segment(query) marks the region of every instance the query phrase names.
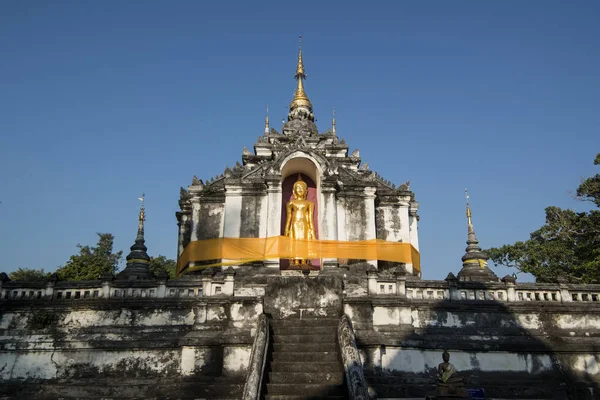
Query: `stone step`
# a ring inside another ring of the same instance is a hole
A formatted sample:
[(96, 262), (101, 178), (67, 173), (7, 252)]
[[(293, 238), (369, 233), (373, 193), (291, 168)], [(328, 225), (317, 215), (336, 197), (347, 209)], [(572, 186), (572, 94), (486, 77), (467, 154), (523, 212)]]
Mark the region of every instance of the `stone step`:
[(338, 353), (336, 352), (272, 352), (273, 361), (280, 361), (302, 363), (300, 362), (312, 363), (316, 361), (325, 362), (339, 362)]
[(339, 372), (328, 372), (323, 371), (319, 372), (269, 372), (269, 382), (275, 384), (315, 384), (336, 385), (340, 385), (344, 383), (344, 376)]
[(339, 322), (339, 319), (320, 318), (306, 318), (304, 319), (276, 319), (270, 320), (271, 326), (276, 327), (290, 327), (294, 326), (309, 327), (334, 327), (337, 329)]
[(307, 384), (273, 384), (269, 383), (267, 386), (267, 392), (269, 396), (276, 395), (289, 395), (298, 396), (299, 392), (303, 394), (304, 398), (308, 396), (344, 396), (344, 387), (341, 385)]
[(59, 398), (80, 399), (137, 399), (141, 398), (148, 399), (159, 399), (169, 396), (182, 399), (191, 399), (200, 397), (218, 399), (233, 399), (242, 397), (244, 384), (202, 383), (195, 384), (187, 382), (180, 382), (176, 385), (141, 385), (132, 380), (129, 385), (117, 384), (109, 384), (101, 385), (91, 382), (85, 385), (68, 383), (52, 384), (43, 383), (14, 385), (1, 385), (0, 394), (1, 399), (55, 399)]
[(274, 343), (333, 343), (337, 343), (336, 337), (334, 334), (320, 335), (314, 335), (274, 335), (273, 340)]
[(313, 335), (324, 334), (328, 335), (330, 334), (337, 335), (337, 327), (331, 326), (287, 326), (281, 325), (279, 326), (272, 326), (273, 331), (274, 335)]
[(273, 350), (277, 352), (336, 352), (338, 349), (337, 343), (332, 342), (330, 343), (274, 343)]
[(344, 372), (341, 362), (338, 360), (330, 362), (323, 362), (322, 360), (316, 359), (319, 361), (312, 360), (309, 362), (297, 362), (293, 361), (289, 362), (283, 361), (272, 361), (270, 364), (270, 370), (273, 372), (294, 372), (317, 373), (323, 373), (327, 372), (340, 373)]

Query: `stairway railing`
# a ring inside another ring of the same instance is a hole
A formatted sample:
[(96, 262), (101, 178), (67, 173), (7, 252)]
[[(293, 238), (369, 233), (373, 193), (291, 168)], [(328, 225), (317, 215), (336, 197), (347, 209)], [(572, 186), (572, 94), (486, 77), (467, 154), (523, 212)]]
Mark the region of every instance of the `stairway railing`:
[(352, 400), (369, 400), (370, 398), (367, 383), (364, 374), (362, 362), (356, 344), (355, 335), (348, 315), (343, 315), (340, 320), (338, 327), (338, 340), (344, 368), (349, 397)]
[(257, 324), (257, 328), (251, 354), (249, 369), (243, 393), (242, 400), (259, 400), (261, 393), (261, 388), (266, 361), (268, 347), (270, 338), (269, 331), (269, 322), (267, 317), (265, 314), (261, 314), (258, 319)]

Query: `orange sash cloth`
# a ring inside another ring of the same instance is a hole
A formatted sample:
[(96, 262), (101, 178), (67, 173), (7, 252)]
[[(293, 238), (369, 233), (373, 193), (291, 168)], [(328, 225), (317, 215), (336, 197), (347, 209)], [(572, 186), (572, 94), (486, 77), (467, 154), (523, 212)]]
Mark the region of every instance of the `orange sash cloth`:
[[(188, 244), (179, 258), (177, 266), (177, 276), (189, 272), (211, 267), (237, 265), (264, 260), (281, 258), (285, 259), (298, 258), (306, 259), (329, 258), (380, 260), (403, 263), (411, 263), (415, 271), (420, 272), (420, 253), (409, 243), (390, 242), (378, 239), (358, 241), (315, 240), (298, 240), (283, 236), (264, 238), (222, 238), (193, 241)], [(194, 266), (188, 266), (192, 262), (205, 262), (209, 260), (226, 260), (228, 261)]]

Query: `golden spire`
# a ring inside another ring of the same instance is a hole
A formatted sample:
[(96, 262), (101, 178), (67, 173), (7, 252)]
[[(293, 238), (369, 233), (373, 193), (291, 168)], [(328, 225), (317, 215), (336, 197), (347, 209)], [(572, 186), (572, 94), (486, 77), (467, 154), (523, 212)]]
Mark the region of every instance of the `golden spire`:
[(466, 205), (466, 214), (468, 222), (468, 229), (469, 233), (473, 231), (474, 231), (474, 229), (472, 223), (472, 215), (469, 202), (469, 197), (470, 197), (466, 188), (465, 187)]
[(268, 136), (269, 132), (269, 107), (267, 104), (266, 111), (265, 128), (264, 135), (267, 136)]
[(300, 34), (299, 41), (299, 49), (297, 67), (296, 73), (294, 77), (297, 79), (297, 87), (294, 96), (294, 98), (290, 105), (290, 111), (291, 111), (299, 107), (303, 107), (307, 108), (312, 113), (312, 105), (305, 92), (304, 93), (303, 81), (306, 77), (303, 64), (302, 49), (302, 37)]

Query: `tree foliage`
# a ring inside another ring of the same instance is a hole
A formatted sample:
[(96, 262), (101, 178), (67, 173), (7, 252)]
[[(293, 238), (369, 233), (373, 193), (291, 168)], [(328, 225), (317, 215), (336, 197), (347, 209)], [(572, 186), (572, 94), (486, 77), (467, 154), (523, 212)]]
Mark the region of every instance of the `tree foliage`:
[(58, 269), (56, 272), (60, 280), (92, 280), (97, 279), (101, 274), (108, 273), (114, 274), (117, 270), (118, 264), (122, 257), (122, 251), (113, 252), (113, 248), (114, 236), (109, 233), (96, 233), (99, 237), (96, 247), (86, 246), (78, 244), (79, 254), (72, 255), (66, 265)]
[(19, 268), (14, 271), (9, 273), (9, 278), (12, 280), (37, 281), (41, 281), (46, 279), (50, 277), (51, 273), (45, 273), (43, 269)]
[[(594, 209), (588, 212), (576, 212), (551, 206), (546, 208), (546, 223), (541, 228), (530, 234), (529, 240), (486, 250), (492, 261), (496, 264), (516, 268), (521, 271), (533, 274), (539, 282), (555, 282), (560, 278), (576, 283), (600, 283), (600, 210)], [(600, 173), (583, 180), (577, 189), (577, 198), (586, 201), (590, 201), (600, 208)], [(595, 158), (594, 165), (600, 165), (600, 152)]]
[(150, 257), (150, 262), (149, 267), (152, 272), (156, 275), (161, 271), (165, 271), (169, 276), (170, 279), (176, 279), (176, 262), (171, 259), (167, 259), (164, 255), (159, 255), (156, 257)]

